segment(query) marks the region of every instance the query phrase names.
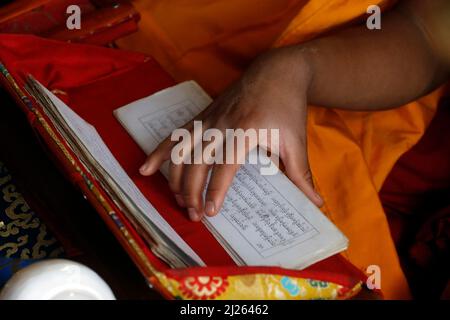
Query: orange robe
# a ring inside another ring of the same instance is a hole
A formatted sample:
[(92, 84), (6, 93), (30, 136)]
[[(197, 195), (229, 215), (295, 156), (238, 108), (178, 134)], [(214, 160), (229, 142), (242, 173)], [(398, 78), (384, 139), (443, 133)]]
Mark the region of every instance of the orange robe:
[[(325, 32), (363, 18), (369, 5), (377, 4), (384, 8), (393, 4), (394, 0), (209, 0), (196, 1), (176, 0), (135, 0), (134, 4), (142, 16), (139, 32), (118, 42), (119, 47), (148, 53), (157, 59), (170, 74), (180, 81), (194, 79), (213, 95), (220, 93), (228, 84), (237, 79), (248, 64), (257, 54), (270, 48), (303, 42), (319, 36)], [(359, 113), (314, 107), (310, 108), (308, 123), (308, 143), (310, 162), (316, 186), (325, 201), (324, 212), (350, 238), (350, 247), (344, 254), (351, 262), (363, 270), (372, 265), (380, 266), (381, 273), (381, 289), (386, 298), (410, 298), (409, 289), (401, 267), (378, 194), (385, 179), (399, 157), (414, 145), (419, 139), (435, 113), (439, 92), (429, 96), (400, 108), (388, 111)]]

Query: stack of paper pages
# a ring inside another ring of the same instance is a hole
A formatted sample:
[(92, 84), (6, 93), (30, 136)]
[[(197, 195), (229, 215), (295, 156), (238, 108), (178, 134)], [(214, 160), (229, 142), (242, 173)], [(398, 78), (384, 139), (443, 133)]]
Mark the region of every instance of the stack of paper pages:
[[(222, 210), (214, 217), (205, 217), (202, 221), (235, 262), (239, 265), (277, 266), (294, 269), (301, 269), (346, 249), (348, 240), (305, 196), (282, 172), (272, 175), (260, 175), (260, 165), (247, 163), (239, 170), (228, 192)], [(171, 266), (177, 268), (204, 264), (202, 260), (163, 218), (143, 195), (119, 164), (94, 128), (80, 117), (62, 101), (30, 76), (26, 89), (39, 103), (55, 126), (90, 173), (95, 177), (120, 209), (134, 224), (149, 244), (153, 252)], [(193, 81), (182, 83), (117, 109), (114, 113), (116, 117), (141, 148), (148, 154), (175, 129), (183, 125), (193, 118), (211, 103), (211, 98)], [(167, 166), (163, 166), (162, 172), (167, 175)]]

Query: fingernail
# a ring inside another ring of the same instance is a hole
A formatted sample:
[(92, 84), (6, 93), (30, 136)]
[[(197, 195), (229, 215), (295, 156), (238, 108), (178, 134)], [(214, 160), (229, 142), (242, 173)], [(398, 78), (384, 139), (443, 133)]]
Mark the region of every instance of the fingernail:
[(198, 213), (195, 208), (188, 208), (188, 212), (189, 216), (192, 221), (199, 221), (200, 219), (200, 217)]
[(215, 206), (213, 201), (207, 201), (205, 205), (205, 211), (208, 216), (213, 216), (215, 213)]
[(148, 166), (146, 162), (145, 164), (141, 166), (139, 170), (142, 175), (146, 174), (146, 172), (148, 168)]
[(185, 207), (185, 204), (184, 199), (181, 195), (177, 194), (176, 193), (175, 197), (177, 204), (181, 207)]

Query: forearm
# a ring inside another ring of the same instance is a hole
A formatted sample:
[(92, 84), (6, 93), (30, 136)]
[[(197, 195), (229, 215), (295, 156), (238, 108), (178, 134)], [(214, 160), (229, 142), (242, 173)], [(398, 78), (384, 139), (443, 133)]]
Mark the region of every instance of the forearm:
[(418, 25), (403, 10), (397, 9), (383, 16), (382, 30), (367, 30), (366, 25), (342, 31), (326, 37), (315, 40), (305, 44), (283, 49), (288, 61), (297, 61), (300, 67), (298, 72), (304, 72), (309, 80), (308, 97), (308, 103), (321, 106), (358, 110), (378, 110), (396, 107), (411, 101), (431, 91), (444, 81), (447, 75), (447, 71), (443, 64), (430, 47), (430, 43)]

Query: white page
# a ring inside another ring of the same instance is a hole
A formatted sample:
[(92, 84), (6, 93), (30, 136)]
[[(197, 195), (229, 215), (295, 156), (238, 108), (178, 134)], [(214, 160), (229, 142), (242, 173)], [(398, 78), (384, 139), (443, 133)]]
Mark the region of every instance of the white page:
[[(345, 249), (348, 241), (344, 235), (324, 216), (284, 174), (280, 172), (271, 176), (260, 176), (258, 165), (245, 164), (238, 172), (227, 194), (223, 207), (217, 216), (210, 218), (205, 218), (204, 222), (220, 242), (226, 241), (223, 245), (238, 264), (255, 265), (271, 265), (289, 268), (303, 268), (315, 262)], [(191, 81), (183, 83), (115, 110), (115, 115), (134, 139), (148, 155), (158, 144), (176, 128), (190, 120), (209, 105), (212, 101), (196, 83)]]
[(160, 230), (184, 252), (194, 260), (198, 264), (204, 266), (204, 262), (162, 217), (140, 191), (129, 177), (115, 158), (93, 126), (88, 123), (80, 117), (62, 101), (45, 87), (39, 84), (42, 90), (46, 93), (67, 123), (94, 158), (137, 206)]

